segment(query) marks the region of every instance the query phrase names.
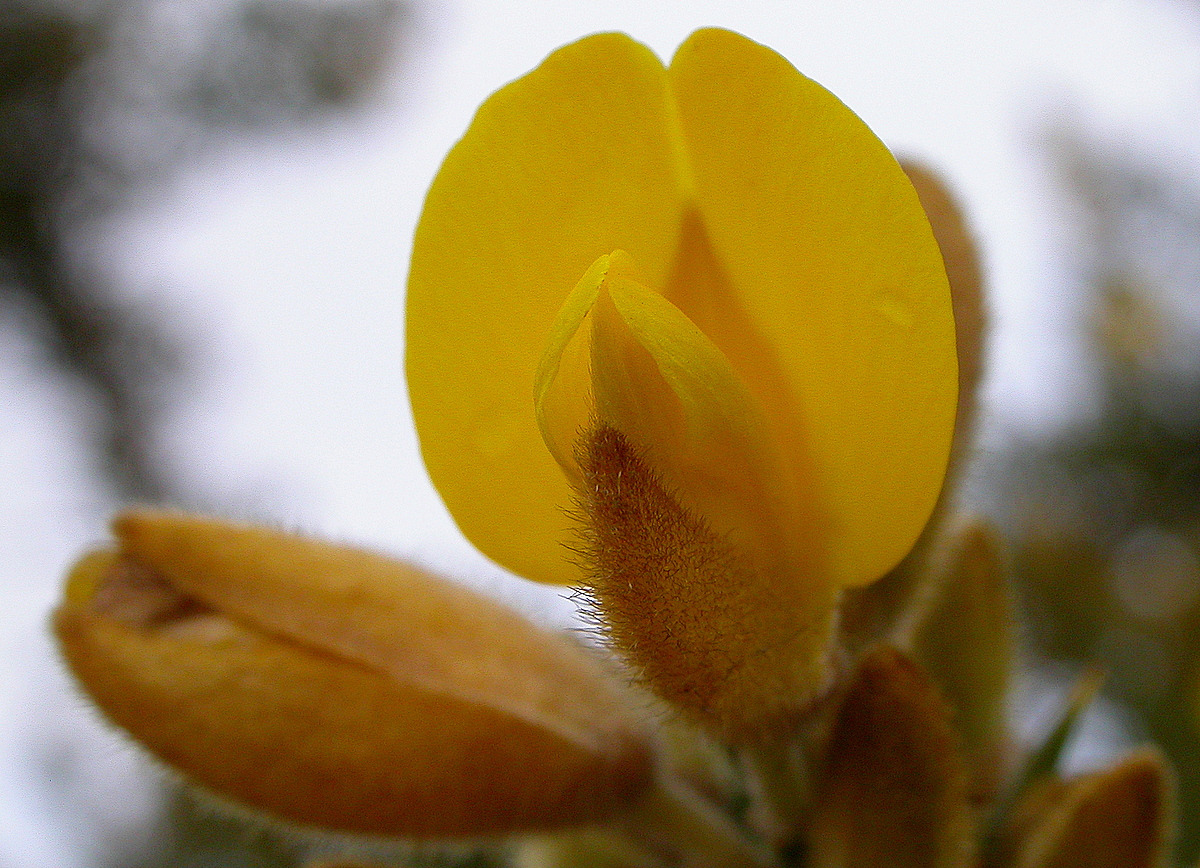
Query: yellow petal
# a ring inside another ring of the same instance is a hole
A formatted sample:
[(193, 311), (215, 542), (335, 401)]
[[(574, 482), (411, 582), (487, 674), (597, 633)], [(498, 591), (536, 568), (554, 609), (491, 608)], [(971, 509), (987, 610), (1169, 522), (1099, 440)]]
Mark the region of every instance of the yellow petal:
[(988, 327), (988, 319), (980, 258), (964, 214), (942, 180), (929, 169), (910, 163), (901, 163), (924, 207), (945, 263), (951, 291), (956, 337), (959, 385), (954, 433), (947, 472), (937, 504), (920, 537), (906, 556), (879, 581), (848, 594), (843, 602), (842, 617), (843, 634), (853, 645), (871, 641), (893, 626), (895, 618), (910, 604), (924, 578), (934, 570), (962, 475), (972, 454), (979, 384), (983, 373), (983, 359)]
[(534, 418), (530, 389), (556, 315), (566, 295), (596, 258), (619, 248), (631, 252), (652, 283), (664, 280), (678, 228), (683, 184), (678, 167), (679, 142), (672, 130), (665, 69), (650, 50), (622, 35), (602, 33), (558, 50), (533, 72), (486, 100), (463, 139), (452, 149), (429, 192), (415, 239), (408, 288), (407, 375), (422, 451), (432, 479), (463, 532), (482, 552), (509, 569), (542, 581), (573, 583), (579, 575), (561, 544), (569, 537), (570, 486), (544, 444)]
[[(832, 566), (840, 582), (851, 585), (876, 580), (905, 554), (923, 527), (940, 490), (953, 431), (956, 391), (955, 335), (946, 277), (940, 254), (914, 190), (891, 155), (862, 122), (830, 93), (800, 74), (778, 54), (728, 31), (700, 30), (681, 46), (669, 68), (704, 234), (733, 291), (735, 306), (751, 327), (724, 336), (682, 298), (679, 307), (716, 341), (737, 370), (781, 370), (795, 405), (776, 408), (769, 394), (760, 395), (786, 454), (794, 456), (805, 474), (811, 461), (832, 523)], [(745, 376), (752, 390), (770, 377)], [(763, 361), (763, 345), (777, 355)]]
[(984, 353), (988, 328), (988, 316), (980, 254), (971, 230), (959, 204), (944, 182), (935, 172), (919, 164), (904, 162), (901, 166), (913, 184), (928, 217), (944, 261), (951, 290), (955, 323), (959, 378), (959, 389), (954, 450), (956, 460), (966, 460), (962, 453), (969, 448), (977, 410), (977, 395), (984, 368)]
[(567, 298), (554, 323), (534, 380), (534, 412), (546, 447), (557, 462), (574, 489), (582, 482), (575, 454), (579, 438), (595, 422), (595, 404), (591, 386), (590, 327), (584, 327), (614, 263), (618, 268), (631, 266), (621, 260), (628, 260), (628, 254), (616, 250), (615, 255), (603, 255), (590, 267)]
[(65, 654), (79, 680), (108, 716), (189, 778), (230, 799), (299, 824), (352, 832), (425, 837), (489, 835), (594, 822), (624, 808), (650, 785), (650, 752), (622, 694), (582, 649), (475, 594), (379, 556), (254, 528), (167, 514), (134, 513), (116, 524), (122, 552), (90, 556), (75, 570), (54, 624)]

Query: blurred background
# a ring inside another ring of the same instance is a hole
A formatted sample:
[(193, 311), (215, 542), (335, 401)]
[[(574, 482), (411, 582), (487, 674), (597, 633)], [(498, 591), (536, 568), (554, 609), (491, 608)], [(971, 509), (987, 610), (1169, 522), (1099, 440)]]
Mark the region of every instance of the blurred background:
[(292, 850), (269, 832), (200, 809), (89, 710), (65, 678), (44, 628), (63, 574), (79, 551), (103, 541), (110, 512), (131, 501), (183, 506), (300, 529), (393, 552), (472, 581), (550, 623), (571, 624), (572, 606), (553, 589), (532, 588), (491, 566), (461, 540), (425, 478), (408, 414), (402, 370), (404, 276), (412, 232), (427, 183), (483, 98), (561, 44), (598, 29), (624, 29), (666, 57), (693, 28), (716, 23), (770, 44), (852, 106), (894, 150), (940, 170), (960, 196), (982, 247), (992, 293), (993, 333), (979, 452), (966, 497), (1007, 528), (1029, 645), (1021, 708), (1027, 733), (1086, 660), (1109, 671), (1104, 697), (1071, 761), (1082, 768), (1147, 737), (1161, 744), (1177, 765), (1184, 825), (1180, 853), (1193, 863), (1200, 848), (1200, 131), (1200, 5), (1193, 0), (930, 0), (899, 5), (878, 0), (824, 0), (563, 3), (529, 0), (0, 0), (0, 571), (0, 868), (123, 868), (291, 865)]

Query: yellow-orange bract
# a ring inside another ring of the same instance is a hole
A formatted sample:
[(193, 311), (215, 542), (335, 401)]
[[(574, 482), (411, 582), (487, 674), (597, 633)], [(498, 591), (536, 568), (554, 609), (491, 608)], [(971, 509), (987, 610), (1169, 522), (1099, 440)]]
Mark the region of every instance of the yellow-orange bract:
[[(848, 108), (773, 51), (728, 31), (709, 29), (691, 35), (666, 69), (650, 50), (621, 34), (600, 34), (567, 46), (486, 101), (432, 184), (415, 240), (408, 290), (407, 372), (422, 451), (432, 478), (463, 532), (491, 559), (534, 580), (578, 585), (581, 571), (570, 550), (579, 440), (597, 421), (617, 428), (650, 463), (668, 491), (734, 546), (759, 539), (775, 524), (805, 575), (771, 576), (774, 585), (801, 584), (827, 592), (876, 580), (906, 553), (923, 526), (940, 490), (954, 423), (956, 387), (955, 335), (944, 265), (912, 186), (886, 148)], [(619, 289), (606, 273), (612, 261), (622, 263)], [(631, 432), (612, 416), (636, 420)]]
[(303, 826), (361, 834), (432, 838), (512, 834), (600, 822), (629, 809), (652, 785), (655, 753), (630, 699), (588, 652), (568, 638), (540, 629), (491, 600), (403, 563), (368, 552), (263, 529), (181, 514), (140, 511), (123, 514), (114, 524), (118, 547), (89, 554), (73, 569), (54, 623), (61, 650), (81, 685), (110, 719), (190, 780), (242, 805)]

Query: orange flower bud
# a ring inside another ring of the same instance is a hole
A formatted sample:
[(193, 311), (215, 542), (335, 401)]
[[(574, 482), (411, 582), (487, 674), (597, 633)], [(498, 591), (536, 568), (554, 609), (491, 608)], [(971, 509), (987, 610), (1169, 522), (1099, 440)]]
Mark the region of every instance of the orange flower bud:
[(541, 630), (495, 602), (406, 565), (364, 551), (329, 545), (273, 531), (178, 515), (135, 511), (115, 521), (118, 550), (90, 553), (73, 570), (54, 625), (69, 665), (100, 708), (165, 762), (219, 795), (301, 825), (358, 833), (423, 837), (475, 836), (560, 827), (603, 820), (636, 800), (652, 781), (652, 754), (621, 691), (586, 650), (562, 636)]

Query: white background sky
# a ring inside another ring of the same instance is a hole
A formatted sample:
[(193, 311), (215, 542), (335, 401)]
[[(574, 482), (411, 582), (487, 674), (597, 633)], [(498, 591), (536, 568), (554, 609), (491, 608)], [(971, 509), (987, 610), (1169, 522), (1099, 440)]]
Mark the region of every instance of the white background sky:
[[(212, 354), (192, 400), (172, 423), (180, 461), (196, 487), (234, 510), (406, 555), (457, 573), (559, 619), (569, 610), (552, 591), (528, 592), (496, 571), (461, 541), (423, 475), (408, 414), (402, 372), (402, 294), (410, 240), (426, 185), (483, 98), (566, 42), (601, 29), (623, 29), (667, 57), (691, 30), (710, 23), (736, 29), (775, 48), (853, 107), (898, 153), (919, 157), (942, 171), (961, 195), (983, 245), (994, 295), (995, 339), (986, 396), (992, 443), (1005, 431), (1061, 422), (1082, 393), (1069, 290), (1057, 270), (1064, 243), (1062, 209), (1037, 146), (1048, 125), (1069, 120), (1100, 140), (1200, 167), (1200, 7), (1163, 0), (933, 0), (903, 3), (844, 0), (565, 3), (560, 0), (446, 1), (420, 8), (405, 77), (366, 115), (301, 136), (225, 146), (117, 219), (101, 242), (125, 284), (191, 321)], [(0, 619), (0, 866), (71, 868), (88, 864), (89, 842), (107, 822), (135, 824), (145, 811), (139, 765), (119, 742), (103, 733), (61, 676), (43, 627), (64, 569), (80, 549), (103, 538), (104, 505), (92, 486), (78, 436), (67, 421), (79, 411), (78, 395), (46, 378), (45, 361), (5, 323), (0, 326), (0, 556), (7, 592)], [(68, 744), (60, 767), (86, 770), (82, 781), (60, 773), (48, 787), (47, 745)]]

